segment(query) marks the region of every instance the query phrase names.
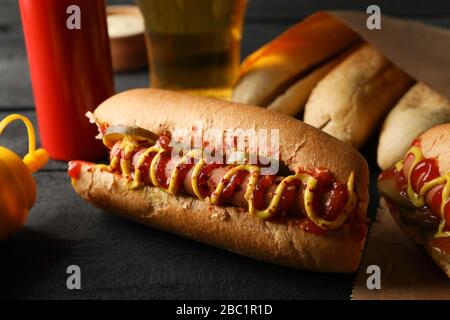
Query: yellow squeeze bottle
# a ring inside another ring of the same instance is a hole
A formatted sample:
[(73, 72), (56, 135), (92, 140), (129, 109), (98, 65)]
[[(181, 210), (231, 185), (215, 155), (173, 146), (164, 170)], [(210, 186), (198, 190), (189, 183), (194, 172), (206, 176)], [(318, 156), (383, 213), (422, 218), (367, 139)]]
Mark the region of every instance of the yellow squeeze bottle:
[(4, 239), (23, 226), (26, 220), (28, 214), (28, 210), (34, 205), (36, 198), (36, 184), (31, 174), (37, 171), (45, 165), (49, 159), (49, 155), (45, 149), (35, 149), (35, 132), (32, 124), (30, 120), (24, 116), (17, 114), (12, 114), (3, 119), (0, 123), (0, 135), (5, 127), (15, 120), (20, 120), (24, 122), (28, 131), (29, 149), (23, 160), (14, 152), (4, 147), (0, 146), (0, 240)]

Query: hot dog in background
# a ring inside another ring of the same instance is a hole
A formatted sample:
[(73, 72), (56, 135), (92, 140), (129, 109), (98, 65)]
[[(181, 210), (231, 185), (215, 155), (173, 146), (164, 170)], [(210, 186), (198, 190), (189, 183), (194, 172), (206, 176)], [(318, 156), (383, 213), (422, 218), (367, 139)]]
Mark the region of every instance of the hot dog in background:
[(390, 212), (405, 232), (414, 242), (423, 247), (450, 278), (450, 145), (450, 124), (443, 124), (428, 130), (414, 140), (409, 149), (401, 160), (381, 174), (378, 179), (378, 188), (383, 197), (387, 200)]

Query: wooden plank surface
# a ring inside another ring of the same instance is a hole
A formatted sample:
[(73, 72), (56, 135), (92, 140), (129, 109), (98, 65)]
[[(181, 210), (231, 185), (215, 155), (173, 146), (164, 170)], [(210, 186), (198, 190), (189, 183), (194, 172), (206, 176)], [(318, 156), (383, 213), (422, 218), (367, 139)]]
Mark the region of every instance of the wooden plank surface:
[[(206, 298), (288, 299), (303, 298), (349, 298), (354, 275), (332, 275), (298, 271), (252, 260), (188, 240), (144, 227), (107, 214), (83, 202), (73, 191), (65, 171), (67, 163), (51, 161), (42, 172), (36, 174), (38, 189), (38, 200), (31, 212), (25, 228), (6, 241), (0, 243), (0, 298)], [(280, 33), (286, 28), (303, 17), (317, 10), (328, 9), (363, 9), (369, 4), (379, 3), (384, 13), (414, 18), (438, 25), (450, 27), (450, 1), (439, 0), (431, 2), (418, 0), (402, 1), (344, 1), (322, 0), (310, 1), (282, 0), (274, 1), (250, 0), (243, 37), (242, 56), (245, 56)], [(0, 119), (12, 112), (23, 112), (36, 124), (31, 87), (21, 26), (17, 8), (17, 0), (1, 0), (0, 5)], [(0, 145), (5, 145), (23, 155), (26, 151), (26, 134), (23, 125), (17, 123), (8, 128), (0, 138)], [(115, 78), (117, 91), (138, 87), (148, 86), (148, 74), (145, 69), (137, 72), (117, 74)], [(82, 272), (82, 291), (70, 291), (66, 289), (66, 267), (71, 264), (80, 265)], [(369, 214), (375, 214), (378, 197), (374, 187), (378, 169), (373, 169), (371, 177), (371, 202)], [(375, 160), (376, 142), (375, 137), (362, 151), (372, 167), (376, 168)], [(121, 3), (133, 1), (107, 1), (111, 3)]]

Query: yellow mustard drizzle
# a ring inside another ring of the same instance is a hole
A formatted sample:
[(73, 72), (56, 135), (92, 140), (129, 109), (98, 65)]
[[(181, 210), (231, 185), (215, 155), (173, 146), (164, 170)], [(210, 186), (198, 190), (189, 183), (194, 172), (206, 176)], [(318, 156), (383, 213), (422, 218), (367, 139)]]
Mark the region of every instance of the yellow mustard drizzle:
[[(428, 192), (433, 188), (439, 185), (444, 185), (444, 188), (442, 192), (442, 200), (440, 208), (441, 218), (442, 219), (434, 238), (444, 237), (450, 237), (450, 231), (443, 231), (446, 224), (446, 221), (444, 213), (445, 206), (450, 197), (450, 172), (443, 174), (443, 175), (425, 183), (419, 191), (419, 194), (415, 193), (412, 187), (411, 178), (412, 173), (417, 164), (425, 158), (420, 148), (416, 146), (412, 146), (406, 154), (410, 153), (414, 155), (414, 160), (409, 170), (407, 177), (407, 194), (409, 199), (414, 206), (418, 208), (423, 206), (426, 204), (425, 199)], [(401, 160), (395, 164), (395, 169), (400, 172), (403, 168), (404, 160)]]
[(134, 152), (139, 146), (133, 139), (128, 136), (124, 136), (123, 141), (122, 139), (121, 147), (123, 151), (123, 155), (120, 160), (120, 163), (118, 163), (118, 159), (119, 158), (115, 157), (111, 160), (110, 167), (113, 169), (117, 168), (117, 165), (120, 165), (120, 167), (122, 174), (124, 178), (129, 179), (131, 175), (131, 161), (132, 161), (131, 157)]
[[(296, 180), (301, 181), (306, 187), (304, 191), (304, 205), (307, 217), (317, 225), (323, 229), (336, 229), (344, 223), (354, 209), (357, 203), (357, 198), (354, 189), (354, 172), (350, 173), (347, 183), (348, 199), (342, 213), (335, 220), (331, 221), (326, 220), (318, 216), (315, 212), (313, 207), (314, 193), (318, 183), (317, 179), (307, 173), (299, 173), (285, 177), (278, 185), (272, 198), (268, 206), (262, 210), (255, 209), (253, 198), (254, 194), (253, 191), (258, 181), (260, 174), (260, 167), (256, 165), (246, 164), (242, 164), (234, 167), (225, 174), (220, 182), (212, 193), (209, 200), (211, 204), (218, 204), (220, 200), (223, 190), (229, 182), (233, 175), (240, 171), (247, 171), (250, 175), (248, 184), (244, 196), (248, 203), (249, 207), (249, 213), (265, 220), (274, 216), (280, 203), (282, 195), (285, 189), (292, 182)], [(149, 172), (149, 177), (153, 185), (170, 194), (176, 194), (179, 187), (178, 181), (179, 171), (179, 165), (175, 166), (169, 180), (169, 184), (167, 189), (160, 186), (156, 177), (156, 167), (162, 153), (167, 151), (161, 147), (153, 146), (146, 149), (140, 156), (135, 166), (134, 177), (130, 185), (131, 189), (143, 187), (142, 176), (140, 168), (144, 163), (147, 156), (152, 153), (156, 153), (151, 162)], [(119, 166), (125, 178), (131, 179), (131, 156), (140, 146), (129, 137), (125, 136), (121, 144), (121, 149), (124, 150), (123, 156), (120, 160), (116, 157), (111, 160), (110, 166), (110, 170), (117, 169)], [(196, 160), (193, 170), (191, 180), (192, 189), (197, 197), (201, 200), (205, 200), (202, 195), (198, 187), (198, 178), (202, 168), (206, 163), (203, 156), (203, 151), (199, 149), (194, 149), (179, 159), (179, 164), (186, 163), (187, 159), (192, 159)]]

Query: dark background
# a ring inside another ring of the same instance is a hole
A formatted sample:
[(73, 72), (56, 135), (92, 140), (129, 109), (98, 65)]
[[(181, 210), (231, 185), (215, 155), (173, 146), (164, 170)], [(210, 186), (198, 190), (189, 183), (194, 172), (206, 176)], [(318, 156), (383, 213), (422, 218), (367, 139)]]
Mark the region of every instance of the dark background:
[[(210, 299), (219, 298), (272, 299), (349, 299), (354, 275), (320, 274), (295, 270), (253, 260), (142, 226), (104, 213), (83, 202), (71, 189), (70, 181), (65, 172), (66, 163), (52, 161), (45, 169), (35, 175), (38, 186), (38, 201), (31, 211), (26, 227), (4, 242), (0, 243), (0, 298), (14, 299), (19, 298), (97, 298)], [(365, 10), (369, 4), (377, 4), (381, 7), (382, 13), (414, 19), (450, 28), (450, 0), (423, 1), (415, 0), (404, 1), (286, 0), (250, 0), (245, 23), (242, 50), (242, 58), (273, 38), (289, 26), (317, 10)], [(31, 87), (20, 19), (16, 0), (1, 0), (0, 5), (0, 119), (12, 112), (21, 112), (36, 122)], [(115, 78), (116, 90), (148, 86), (148, 74), (146, 70), (136, 72), (117, 74)], [(26, 148), (24, 128), (19, 125), (12, 125), (1, 138), (0, 142), (24, 155)], [(375, 162), (376, 139), (374, 138), (362, 151), (372, 167), (371, 205), (369, 214), (373, 217), (377, 206), (377, 198), (373, 183), (378, 173)], [(69, 291), (66, 287), (66, 268), (72, 264), (80, 265), (82, 273), (82, 290)], [(134, 1), (108, 1), (109, 4), (131, 3)]]

